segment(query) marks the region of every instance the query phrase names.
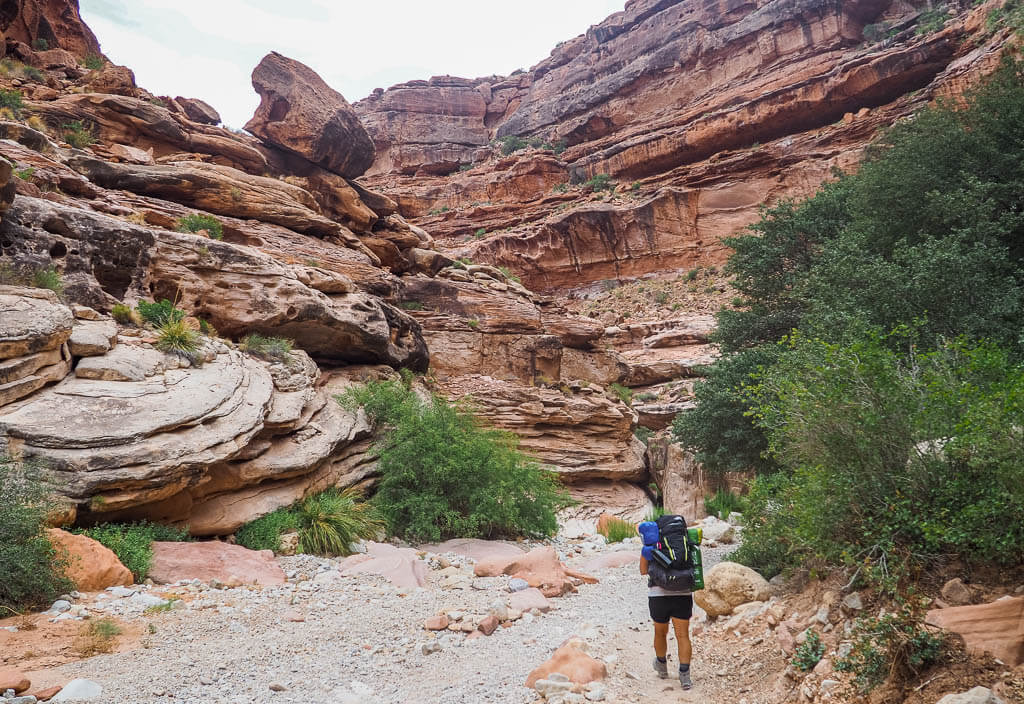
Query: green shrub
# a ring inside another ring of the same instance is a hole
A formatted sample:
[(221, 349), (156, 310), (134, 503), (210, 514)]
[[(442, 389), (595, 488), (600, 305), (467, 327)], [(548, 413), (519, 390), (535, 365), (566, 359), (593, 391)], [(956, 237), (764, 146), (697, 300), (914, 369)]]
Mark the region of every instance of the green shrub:
[(143, 521), (134, 523), (107, 523), (74, 532), (84, 534), (99, 542), (114, 552), (123, 565), (131, 571), (137, 583), (144, 581), (150, 568), (153, 554), (152, 545), (153, 541), (172, 542), (180, 542), (189, 540), (187, 531), (162, 524)]
[(606, 537), (608, 543), (617, 543), (631, 538), (637, 536), (637, 530), (635, 524), (616, 518), (608, 520), (599, 532)]
[(35, 271), (32, 276), (32, 285), (37, 288), (42, 288), (51, 290), (59, 296), (63, 294), (63, 280), (61, 274), (57, 271), (55, 267), (51, 266), (46, 268)]
[(405, 310), (418, 311), (424, 310), (425, 307), (423, 303), (418, 301), (403, 301), (399, 303), (399, 307)]
[(359, 494), (351, 489), (342, 490), (330, 489), (319, 494), (306, 498), (294, 508), (298, 525), (300, 551), (304, 553), (330, 556), (351, 554), (350, 545), (360, 539), (373, 539), (385, 526), (372, 505), (358, 500)]
[(78, 120), (63, 124), (61, 128), (63, 139), (74, 148), (81, 149), (95, 144), (97, 140), (91, 128), (87, 127), (82, 121)]
[(769, 438), (769, 449), (783, 469), (783, 477), (773, 482), (771, 502), (788, 520), (747, 521), (743, 546), (783, 543), (792, 565), (816, 558), (855, 569), (891, 590), (902, 578), (934, 563), (938, 556), (955, 555), (969, 563), (1019, 564), (1024, 558), (1024, 524), (1005, 517), (1024, 515), (1024, 466), (1019, 463), (1024, 441), (1014, 428), (1024, 427), (1024, 368), (992, 343), (947, 342), (935, 352), (915, 353), (906, 358), (892, 350), (889, 338), (873, 337), (843, 345), (796, 337), (786, 345), (785, 353), (774, 367), (764, 369), (749, 393), (759, 423)]
[(611, 180), (610, 174), (596, 174), (582, 185), (589, 188), (594, 192), (605, 191), (614, 191), (616, 185)]
[(83, 63), (86, 68), (90, 70), (99, 70), (103, 68), (105, 64), (103, 57), (95, 54), (91, 54), (86, 56)]
[(816, 631), (812, 630), (807, 630), (805, 641), (797, 646), (791, 662), (796, 669), (803, 672), (810, 672), (817, 664), (821, 659), (825, 651), (825, 647)]
[(200, 347), (200, 335), (188, 327), (183, 320), (167, 322), (156, 329), (157, 339), (154, 346), (163, 352), (180, 356), (194, 363), (198, 362), (198, 354)]
[(613, 394), (623, 402), (628, 405), (632, 403), (633, 395), (633, 390), (616, 382), (613, 382), (609, 387)]
[(29, 166), (23, 169), (17, 170), (14, 172), (16, 177), (24, 181), (30, 181), (35, 171), (34, 167)]
[(117, 322), (123, 325), (127, 325), (132, 323), (132, 310), (129, 306), (119, 303), (113, 305), (111, 312), (113, 319)]
[(33, 50), (38, 51), (45, 51), (49, 49), (49, 42), (44, 38), (39, 37), (33, 40), (31, 45)]
[(374, 502), (393, 533), (414, 540), (437, 540), (450, 537), (549, 536), (557, 530), (556, 511), (573, 503), (553, 473), (546, 472), (518, 449), (517, 439), (509, 433), (485, 427), (465, 405), (452, 405), (437, 395), (424, 402), (409, 388), (408, 380), (376, 382), (351, 389), (338, 399), (348, 409), (363, 408), (369, 419), (381, 428), (375, 452), (382, 477)]
[(506, 156), (518, 151), (521, 151), (529, 146), (528, 142), (523, 138), (513, 135), (508, 135), (498, 140), (501, 145), (501, 153)]
[(726, 520), (731, 512), (744, 513), (747, 508), (746, 502), (742, 496), (738, 495), (727, 489), (719, 488), (713, 496), (705, 497), (704, 504), (706, 512), (722, 520)]
[(152, 303), (144, 301), (138, 301), (137, 308), (139, 314), (144, 321), (155, 327), (160, 327), (168, 323), (177, 322), (182, 321), (186, 316), (184, 311), (175, 307), (173, 303), (166, 299)]
[(521, 283), (521, 279), (516, 275), (508, 268), (504, 266), (499, 266), (498, 269), (507, 280), (512, 281), (516, 283)]
[(837, 659), (834, 664), (837, 671), (854, 673), (854, 682), (862, 693), (867, 693), (883, 682), (894, 673), (915, 675), (940, 658), (944, 643), (940, 631), (925, 625), (923, 619), (926, 602), (912, 597), (897, 599), (895, 611), (887, 611), (876, 617), (864, 617), (857, 620), (852, 633), (853, 649), (847, 657)]
[(42, 71), (32, 66), (21, 66), (21, 72), (25, 79), (29, 80), (36, 83), (45, 84), (46, 82), (46, 78)]
[(474, 237), (477, 239), (483, 238), (487, 233), (487, 229), (482, 227), (477, 229), (474, 233)]
[(479, 320), (477, 319), (468, 319), (466, 322), (469, 327), (475, 329), (479, 328)]
[(15, 89), (8, 90), (0, 89), (0, 108), (4, 108), (9, 109), (16, 119), (19, 117), (21, 111), (24, 107), (22, 94), (19, 90)]
[(650, 439), (654, 434), (654, 431), (644, 426), (637, 426), (633, 432), (635, 437), (645, 444), (646, 446)]
[(932, 8), (928, 8), (922, 11), (918, 18), (915, 34), (919, 36), (936, 32), (942, 29), (945, 23), (949, 19), (948, 8), (944, 5)]
[(271, 550), (277, 553), (281, 551), (280, 539), (281, 535), (298, 530), (298, 523), (296, 513), (289, 507), (283, 507), (276, 510), (244, 525), (236, 532), (236, 542), (244, 547), (254, 550)]
[(220, 221), (213, 216), (200, 214), (191, 214), (181, 217), (177, 222), (177, 230), (180, 232), (197, 233), (205, 231), (210, 239), (219, 240), (223, 240), (223, 227)]
[(255, 333), (249, 335), (243, 339), (240, 345), (241, 349), (253, 355), (269, 361), (285, 362), (289, 360), (294, 345), (294, 341), (284, 338), (263, 336)]
[(52, 488), (40, 466), (32, 463), (24, 463), (5, 455), (0, 455), (0, 570), (0, 611), (46, 607), (59, 595), (75, 587), (64, 575), (66, 564), (64, 558), (56, 554), (45, 533), (46, 519), (51, 507)]
[(554, 193), (558, 193), (560, 194), (568, 192), (568, 183), (563, 182), (555, 185), (552, 189)]

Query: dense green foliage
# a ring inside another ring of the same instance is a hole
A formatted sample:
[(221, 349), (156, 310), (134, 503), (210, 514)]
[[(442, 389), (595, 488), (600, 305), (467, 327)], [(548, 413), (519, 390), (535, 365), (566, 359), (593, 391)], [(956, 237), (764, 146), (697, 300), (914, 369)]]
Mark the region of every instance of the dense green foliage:
[(73, 147), (81, 149), (95, 144), (97, 140), (91, 128), (81, 121), (77, 120), (62, 125), (62, 135), (65, 141)]
[(808, 630), (805, 641), (799, 644), (796, 649), (792, 661), (792, 665), (798, 670), (802, 672), (810, 672), (817, 664), (821, 659), (825, 651), (825, 647), (816, 631), (812, 630)]
[(131, 571), (137, 582), (141, 582), (146, 578), (153, 558), (152, 545), (153, 541), (172, 542), (188, 541), (188, 532), (167, 525), (143, 521), (135, 523), (114, 523), (100, 524), (90, 528), (78, 531), (96, 540), (114, 552), (123, 565)]
[(410, 387), (408, 374), (403, 381), (374, 382), (350, 390), (338, 400), (349, 409), (363, 408), (368, 418), (382, 429), (376, 448), (382, 478), (374, 502), (392, 533), (412, 539), (431, 540), (454, 537), (546, 536), (558, 529), (554, 513), (571, 502), (556, 478), (518, 450), (516, 439), (511, 434), (483, 426), (465, 405), (453, 405), (438, 396), (423, 401)]
[(221, 222), (213, 216), (201, 214), (190, 214), (180, 218), (177, 222), (177, 230), (180, 232), (194, 233), (205, 232), (210, 239), (219, 240), (223, 239), (223, 227)]
[(166, 299), (152, 303), (145, 301), (138, 301), (137, 308), (139, 314), (144, 321), (156, 327), (160, 327), (168, 323), (179, 322), (185, 318), (185, 312), (175, 307), (173, 303)]
[(359, 495), (351, 489), (341, 490), (332, 488), (320, 493), (312, 495), (290, 506), (280, 508), (245, 525), (236, 532), (236, 541), (248, 549), (281, 551), (281, 535), (295, 531), (299, 537), (299, 550), (304, 553), (322, 555), (349, 555), (351, 544), (361, 539), (373, 539), (382, 530), (383, 524), (372, 505), (359, 500)]
[(19, 90), (15, 89), (8, 90), (0, 89), (0, 108), (5, 108), (11, 111), (15, 118), (20, 117), (20, 112), (24, 107), (22, 94)]
[(747, 508), (747, 501), (741, 496), (727, 489), (719, 488), (713, 496), (705, 497), (704, 504), (706, 512), (710, 515), (715, 516), (723, 520), (728, 519), (730, 513), (736, 512), (743, 514)]
[(48, 606), (59, 594), (74, 588), (64, 575), (64, 562), (55, 552), (44, 531), (46, 518), (50, 508), (50, 488), (40, 467), (31, 463), (24, 463), (0, 454), (0, 557), (0, 617), (4, 617), (3, 611)]

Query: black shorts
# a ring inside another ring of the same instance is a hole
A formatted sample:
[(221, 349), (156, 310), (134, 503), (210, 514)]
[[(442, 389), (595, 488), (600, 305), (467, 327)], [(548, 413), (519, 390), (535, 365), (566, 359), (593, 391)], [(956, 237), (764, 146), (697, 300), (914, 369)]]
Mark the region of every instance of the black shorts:
[(691, 620), (693, 608), (693, 598), (691, 594), (681, 596), (669, 596), (649, 597), (649, 609), (652, 620), (657, 623), (664, 624), (669, 623), (670, 619)]

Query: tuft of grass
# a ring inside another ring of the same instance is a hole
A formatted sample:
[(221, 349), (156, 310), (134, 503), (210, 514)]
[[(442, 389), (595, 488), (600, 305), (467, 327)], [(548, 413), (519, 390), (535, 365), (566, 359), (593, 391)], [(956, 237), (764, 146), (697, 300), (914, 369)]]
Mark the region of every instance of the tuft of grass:
[(511, 271), (508, 267), (501, 266), (497, 268), (504, 275), (506, 279), (512, 281), (516, 283), (521, 283), (521, 279)]
[(487, 233), (487, 229), (482, 227), (475, 230), (474, 237), (478, 239), (483, 238)]
[(74, 644), (74, 651), (82, 657), (89, 657), (100, 654), (104, 654), (112, 652), (116, 644), (116, 639), (123, 631), (115, 622), (108, 618), (95, 620), (83, 625)]
[(83, 61), (83, 65), (90, 70), (101, 70), (105, 65), (105, 61), (102, 56), (95, 54), (89, 54)]
[(371, 504), (359, 501), (359, 494), (351, 489), (340, 490), (330, 489), (319, 494), (308, 497), (298, 504), (295, 509), (298, 526), (300, 550), (305, 553), (321, 555), (348, 555), (351, 551), (349, 546), (360, 539), (374, 538), (384, 525)]
[(189, 540), (187, 531), (161, 524), (143, 521), (135, 523), (112, 523), (100, 524), (87, 529), (74, 531), (96, 540), (114, 552), (123, 565), (131, 571), (136, 581), (140, 583), (147, 577), (152, 561), (152, 545), (154, 541), (181, 542)]
[(30, 181), (35, 171), (35, 167), (30, 166), (23, 169), (17, 170), (14, 172), (16, 177), (24, 181)]
[(200, 347), (200, 335), (188, 327), (184, 320), (168, 321), (157, 328), (157, 339), (155, 343), (156, 348), (168, 354), (174, 354), (186, 359), (193, 363), (198, 362), (198, 354)]
[(267, 361), (283, 362), (288, 360), (294, 345), (293, 341), (285, 338), (263, 336), (255, 333), (245, 337), (240, 344), (242, 350)]
[(629, 522), (616, 518), (608, 521), (599, 532), (607, 539), (608, 543), (614, 543), (621, 542), (636, 536), (637, 532), (636, 526)]
[(470, 319), (466, 321), (468, 326), (476, 330), (479, 326), (479, 320), (475, 319)]
[(747, 502), (743, 497), (732, 492), (727, 489), (719, 488), (713, 496), (706, 497), (704, 502), (706, 512), (723, 520), (727, 519), (730, 513), (734, 512), (743, 513), (747, 507)]
[(232, 187), (229, 191), (229, 195), (233, 202), (241, 202), (243, 199), (243, 194), (241, 190), (236, 187)]
[(24, 123), (30, 128), (48, 135), (49, 132), (49, 127), (43, 119), (37, 115), (30, 115)]
[(41, 84), (46, 84), (46, 78), (42, 71), (34, 67), (28, 66), (21, 66), (21, 72), (24, 78), (33, 82)]
[(244, 525), (237, 531), (235, 537), (238, 544), (252, 550), (270, 550), (276, 553), (281, 552), (280, 537), (284, 534), (298, 530), (298, 522), (294, 511), (289, 507), (278, 509)]
[(176, 598), (170, 598), (165, 603), (147, 607), (143, 612), (148, 615), (152, 615), (169, 612), (173, 610), (176, 602), (181, 600)]
[(192, 214), (181, 217), (177, 222), (177, 231), (182, 232), (195, 233), (206, 232), (208, 237), (215, 240), (219, 240), (223, 239), (223, 227), (220, 221), (213, 216), (201, 214)]

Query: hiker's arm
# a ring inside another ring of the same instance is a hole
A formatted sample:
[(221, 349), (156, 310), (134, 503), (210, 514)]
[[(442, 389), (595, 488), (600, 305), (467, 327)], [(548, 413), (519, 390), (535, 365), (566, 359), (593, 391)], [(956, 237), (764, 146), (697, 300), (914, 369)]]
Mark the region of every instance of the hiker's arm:
[(648, 575), (648, 560), (641, 555), (639, 566), (641, 576), (642, 575)]

